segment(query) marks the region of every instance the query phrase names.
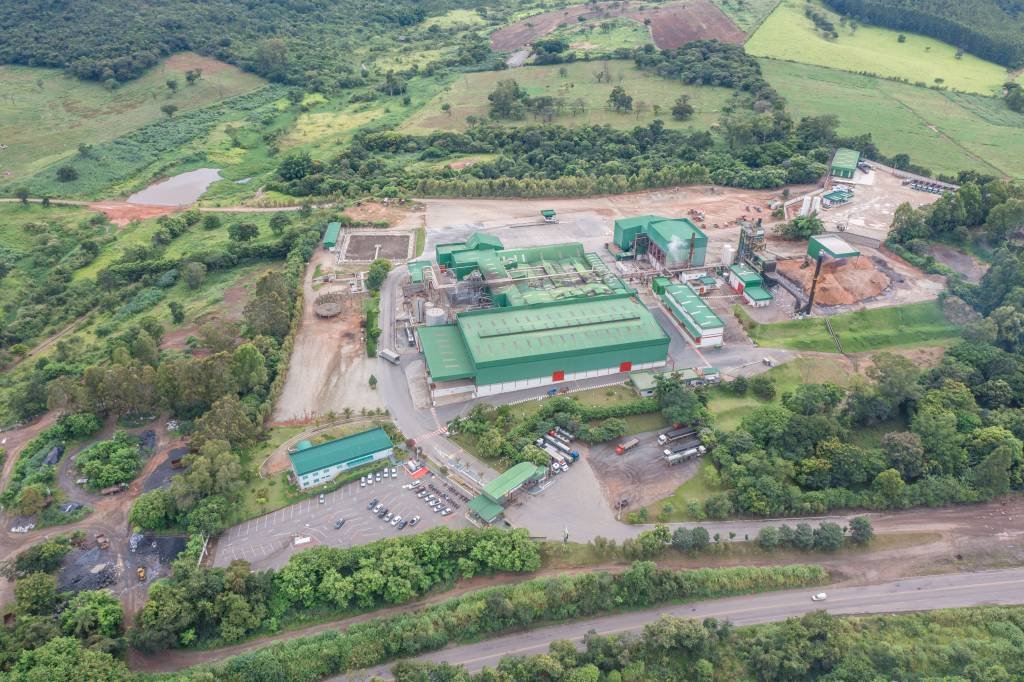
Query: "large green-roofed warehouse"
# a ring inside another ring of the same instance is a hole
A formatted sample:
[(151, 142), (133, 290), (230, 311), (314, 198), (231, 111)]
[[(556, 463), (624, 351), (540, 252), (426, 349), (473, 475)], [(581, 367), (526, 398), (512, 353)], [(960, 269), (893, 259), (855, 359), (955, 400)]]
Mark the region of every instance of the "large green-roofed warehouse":
[(392, 454), (393, 444), (385, 431), (380, 427), (313, 446), (308, 440), (301, 441), (294, 450), (289, 452), (289, 457), (295, 477), (300, 489), (305, 489), (328, 482), (342, 472), (367, 463), (387, 458)]
[(426, 326), (418, 329), (433, 397), (463, 393), (484, 396), (593, 377), (665, 366), (670, 340), (649, 310), (628, 294), (613, 295), (472, 311), (458, 314), (454, 325)]
[(654, 265), (672, 270), (704, 267), (709, 238), (692, 222), (685, 218), (674, 219), (651, 215), (635, 217), (616, 220), (614, 224), (613, 241), (616, 247), (624, 254), (631, 254), (633, 258), (645, 258)]

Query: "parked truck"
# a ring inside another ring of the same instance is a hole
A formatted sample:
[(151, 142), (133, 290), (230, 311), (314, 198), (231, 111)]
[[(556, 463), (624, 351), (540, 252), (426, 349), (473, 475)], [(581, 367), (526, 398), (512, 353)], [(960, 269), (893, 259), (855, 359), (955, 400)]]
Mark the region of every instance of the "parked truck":
[(664, 459), (669, 466), (686, 461), (695, 457), (699, 457), (704, 454), (705, 450), (704, 446), (699, 446), (682, 451), (673, 453), (665, 456)]
[(552, 436), (545, 434), (543, 440), (548, 444), (556, 448), (561, 452), (567, 455), (571, 450), (567, 444), (556, 438)]
[(700, 446), (701, 442), (699, 438), (695, 436), (682, 441), (678, 441), (670, 445), (668, 448), (664, 449), (663, 454), (667, 456), (688, 450)]
[(119, 493), (126, 489), (128, 485), (122, 484), (117, 484), (100, 490), (100, 495), (110, 495)]
[(683, 427), (670, 430), (658, 435), (658, 443), (662, 445), (675, 441), (695, 433), (694, 429), (687, 427)]
[(627, 451), (633, 448), (639, 444), (639, 439), (633, 438), (619, 444), (615, 449), (616, 455), (622, 455)]

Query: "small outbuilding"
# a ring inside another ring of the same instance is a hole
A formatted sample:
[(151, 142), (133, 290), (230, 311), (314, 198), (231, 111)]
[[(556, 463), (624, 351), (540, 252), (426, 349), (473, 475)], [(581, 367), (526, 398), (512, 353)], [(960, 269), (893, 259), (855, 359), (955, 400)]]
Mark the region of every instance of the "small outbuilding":
[(810, 237), (808, 245), (807, 254), (810, 258), (816, 260), (819, 254), (822, 253), (836, 259), (849, 258), (853, 258), (859, 256), (860, 252), (841, 238), (833, 234), (823, 234)]
[(337, 242), (340, 234), (341, 226), (341, 222), (332, 222), (328, 224), (323, 240), (324, 249), (332, 250), (337, 246)]

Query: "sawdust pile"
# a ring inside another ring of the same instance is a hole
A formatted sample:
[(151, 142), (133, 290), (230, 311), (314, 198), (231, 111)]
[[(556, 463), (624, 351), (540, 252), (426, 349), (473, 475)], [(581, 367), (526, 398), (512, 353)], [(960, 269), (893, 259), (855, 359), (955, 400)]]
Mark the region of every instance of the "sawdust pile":
[[(877, 269), (870, 259), (862, 256), (856, 258), (823, 263), (815, 296), (815, 303), (828, 306), (835, 305), (848, 305), (877, 296), (890, 286), (891, 280), (887, 275)], [(815, 266), (813, 262), (805, 268), (801, 259), (778, 262), (778, 271), (789, 279), (801, 286), (805, 294), (810, 292)]]

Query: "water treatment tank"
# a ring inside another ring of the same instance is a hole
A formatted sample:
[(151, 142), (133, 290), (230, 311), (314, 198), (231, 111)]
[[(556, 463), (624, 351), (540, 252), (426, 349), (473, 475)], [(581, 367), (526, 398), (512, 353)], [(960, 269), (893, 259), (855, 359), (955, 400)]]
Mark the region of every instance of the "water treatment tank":
[(447, 315), (444, 310), (438, 307), (428, 307), (425, 312), (425, 320), (427, 326), (439, 326), (447, 323)]
[(735, 254), (735, 247), (731, 244), (726, 243), (723, 247), (720, 264), (724, 266), (732, 265)]

